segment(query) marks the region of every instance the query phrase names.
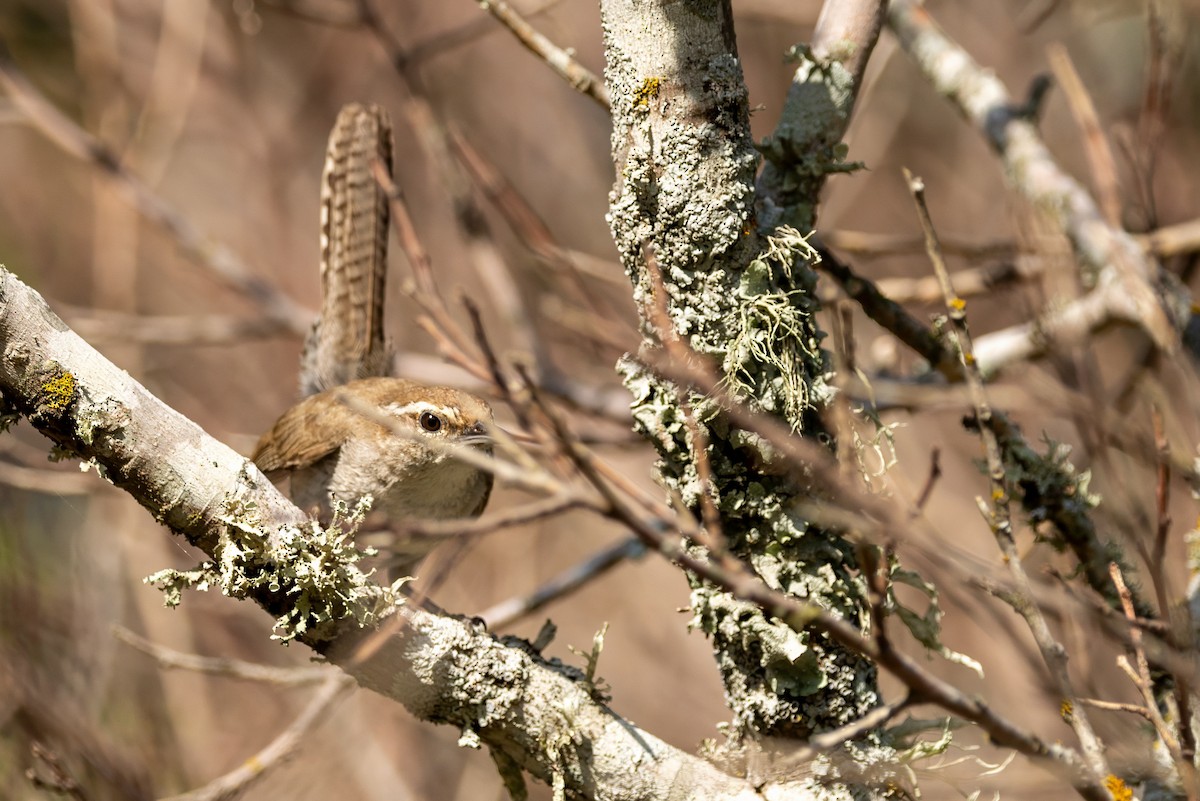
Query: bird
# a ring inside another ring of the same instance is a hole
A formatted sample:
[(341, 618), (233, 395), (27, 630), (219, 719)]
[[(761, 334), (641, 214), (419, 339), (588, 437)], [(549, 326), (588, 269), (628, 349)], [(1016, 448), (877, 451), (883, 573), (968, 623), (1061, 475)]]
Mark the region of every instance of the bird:
[[(292, 501), (327, 526), (332, 520), (333, 501), (344, 501), (352, 508), (364, 495), (372, 497), (372, 509), (393, 525), (411, 519), (474, 518), (482, 513), (492, 490), (493, 473), (455, 457), (454, 446), (468, 447), (491, 456), (494, 418), (490, 404), (469, 392), (445, 386), (429, 386), (407, 379), (370, 376), (305, 397), (284, 412), (258, 443), (251, 459), (272, 481), (287, 477)], [(406, 575), (438, 542), (435, 538), (397, 538), (389, 569), (392, 575)]]

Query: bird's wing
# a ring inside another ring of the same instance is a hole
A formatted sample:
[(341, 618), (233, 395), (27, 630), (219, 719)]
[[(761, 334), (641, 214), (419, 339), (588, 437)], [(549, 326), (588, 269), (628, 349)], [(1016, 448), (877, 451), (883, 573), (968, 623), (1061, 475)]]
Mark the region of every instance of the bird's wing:
[(307, 467), (336, 452), (350, 438), (353, 414), (343, 406), (326, 404), (322, 409), (317, 406), (322, 396), (313, 396), (288, 410), (260, 440), (251, 458), (264, 473)]

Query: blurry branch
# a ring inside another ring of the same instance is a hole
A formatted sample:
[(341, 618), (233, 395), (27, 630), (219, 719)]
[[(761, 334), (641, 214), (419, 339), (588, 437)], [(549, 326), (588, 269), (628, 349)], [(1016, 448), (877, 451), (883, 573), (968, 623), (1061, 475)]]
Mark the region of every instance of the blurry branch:
[(491, 384), (491, 376), (483, 366), (470, 339), (452, 317), (437, 287), (431, 259), (417, 233), (400, 189), (385, 171), (376, 168), (375, 177), (383, 189), (389, 203), (394, 227), (413, 274), (412, 287), (406, 287), (407, 294), (415, 300), (425, 313), (421, 321), (422, 326), (438, 343), (444, 355), (457, 365), (482, 381)]
[(502, 629), (535, 612), (554, 601), (564, 598), (589, 583), (601, 577), (614, 567), (627, 560), (639, 558), (645, 551), (645, 546), (639, 538), (630, 537), (601, 550), (570, 568), (560, 573), (529, 595), (500, 602), (475, 615), (484, 620), (490, 630)]
[(1093, 334), (1101, 331), (1118, 322), (1136, 323), (1135, 312), (1126, 302), (1130, 297), (1120, 290), (1122, 285), (1114, 283), (1097, 289), (1062, 306), (1050, 306), (1032, 321), (1015, 325), (978, 336), (974, 352), (983, 375), (990, 378), (1008, 366), (1034, 361), (1058, 349), (1085, 342)]
[(0, 484), (27, 491), (65, 495), (80, 495), (89, 494), (100, 489), (93, 478), (77, 471), (72, 472), (31, 467), (0, 461)]
[[(821, 243), (839, 252), (865, 259), (901, 255), (924, 254), (924, 243), (921, 237), (908, 234), (883, 234), (841, 229), (819, 230), (818, 238)], [(944, 244), (945, 254), (976, 260), (991, 258), (1004, 259), (1013, 258), (1021, 252), (1020, 244), (1010, 239), (1001, 239), (990, 241), (977, 241), (962, 237), (950, 237)]]
[[(1107, 223), (1087, 191), (1057, 166), (1037, 132), (1033, 117), (1037, 108), (1020, 108), (1011, 100), (1004, 85), (991, 73), (986, 71), (937, 27), (926, 10), (913, 0), (895, 0), (888, 7), (888, 23), (902, 46), (937, 91), (949, 98), (997, 151), (1014, 186), (1050, 216), (1071, 242), (1078, 259), (1085, 284), (1095, 287), (1078, 310), (1070, 314), (1049, 311), (1038, 324), (1053, 342), (1072, 337), (1081, 330), (1094, 330), (1109, 321), (1123, 321), (1143, 328), (1159, 349), (1171, 352), (1179, 345), (1178, 329), (1187, 318), (1188, 301), (1185, 294), (1154, 260), (1148, 257), (1129, 234)], [(1011, 336), (1007, 342), (1023, 357), (1039, 352), (1037, 347), (1017, 345)], [(1031, 342), (1037, 334), (1024, 329), (1012, 332)]]
[(1168, 257), (1185, 253), (1192, 253), (1200, 251), (1200, 219), (1196, 219), (1185, 222), (1162, 227), (1149, 233), (1140, 235), (1135, 238), (1149, 250), (1163, 257)]
[[(501, 214), (509, 227), (542, 263), (554, 269), (554, 276), (570, 278), (568, 286), (579, 302), (611, 321), (618, 313), (600, 305), (594, 292), (590, 292), (581, 279), (582, 268), (578, 264), (578, 257), (559, 245), (549, 228), (533, 208), (504, 175), (456, 129), (449, 128), (449, 141), (458, 159), (485, 197)], [(620, 266), (609, 261), (607, 274), (602, 278), (624, 280)]]
[(160, 668), (189, 670), (194, 672), (285, 686), (295, 686), (322, 682), (340, 674), (328, 666), (276, 667), (224, 657), (208, 657), (182, 652), (150, 641), (121, 626), (114, 626), (113, 635), (116, 639), (153, 658)]
[(1047, 50), (1047, 55), (1056, 80), (1063, 90), (1072, 113), (1082, 133), (1086, 153), (1090, 163), (1100, 207), (1108, 225), (1115, 228), (1121, 226), (1121, 213), (1120, 190), (1115, 159), (1102, 130), (1095, 106), (1065, 47), (1060, 43), (1052, 43)]
[(303, 334), (310, 328), (311, 313), (258, 276), (227, 247), (204, 236), (178, 211), (123, 165), (113, 151), (61, 112), (34, 87), (12, 61), (5, 46), (0, 41), (0, 83), (15, 108), (50, 141), (69, 154), (85, 162), (109, 177), (118, 191), (147, 219), (160, 226), (174, 238), (180, 249), (222, 283), (248, 298), (260, 308), (268, 321), (294, 333)]
[[(822, 243), (839, 252), (866, 259), (902, 255), (909, 255), (923, 252), (922, 239), (906, 234), (880, 234), (841, 229), (820, 232), (818, 238)], [(1133, 235), (1133, 239), (1147, 251), (1159, 257), (1164, 258), (1200, 250), (1200, 219), (1161, 227), (1148, 233)], [(1008, 259), (1021, 255), (1024, 251), (1020, 244), (1008, 239), (979, 242), (959, 237), (948, 239), (944, 244), (944, 253), (974, 260), (991, 258)], [(585, 267), (585, 271), (604, 275), (600, 270), (589, 270)]]
[(489, 12), (502, 24), (529, 50), (544, 61), (577, 91), (595, 101), (605, 109), (610, 108), (610, 101), (603, 80), (577, 62), (572, 53), (557, 46), (534, 28), (505, 0), (477, 0), (480, 7)]
[(311, 739), (312, 731), (329, 716), (335, 704), (348, 694), (355, 685), (350, 677), (337, 672), (326, 675), (325, 680), (298, 717), (263, 749), (247, 759), (236, 769), (195, 790), (169, 797), (163, 801), (225, 801), (241, 794), (273, 768), (277, 767), (296, 752), (305, 740)]
[[(951, 274), (951, 281), (957, 296), (965, 298), (986, 294), (994, 290), (1018, 286), (1031, 279), (1041, 276), (1046, 270), (1044, 259), (1020, 258), (1013, 261), (1004, 261), (994, 264), (959, 270)], [(876, 282), (876, 286), (883, 295), (898, 303), (931, 303), (941, 299), (941, 291), (935, 276), (926, 276), (913, 278), (883, 278)]]
[(133, 342), (143, 344), (194, 346), (232, 344), (281, 336), (295, 336), (294, 332), (278, 321), (259, 317), (242, 317), (230, 315), (142, 315), (57, 304), (78, 334), (90, 341)]
[(1158, 227), (1158, 214), (1154, 188), (1157, 163), (1176, 78), (1181, 72), (1182, 61), (1189, 50), (1186, 32), (1191, 28), (1179, 4), (1157, 0), (1150, 0), (1146, 5), (1147, 58), (1142, 99), (1135, 132), (1125, 138), (1125, 145), (1131, 153), (1135, 177), (1140, 193), (1144, 226), (1148, 228)]
[[(1010, 507), (1011, 492), (1008, 484), (1006, 467), (997, 438), (989, 426), (992, 416), (980, 368), (975, 358), (965, 312), (966, 304), (954, 294), (925, 200), (924, 182), (905, 169), (904, 173), (915, 202), (927, 245), (928, 254), (942, 288), (948, 317), (951, 323), (950, 340), (962, 363), (966, 381), (971, 391), (975, 414), (980, 423), (979, 434), (984, 446), (991, 491), (990, 505), (981, 498), (977, 502), (994, 535), (1016, 588), (1014, 609), (1025, 619), (1059, 695), (1077, 706), (1077, 698), (1067, 667), (1067, 652), (1063, 645), (1055, 639), (1039, 606), (1016, 546)], [(1087, 769), (1071, 781), (1085, 798), (1104, 799), (1109, 797), (1103, 781), (1110, 774), (1100, 741), (1083, 709), (1076, 709), (1069, 721), (1080, 742)]]
[[(467, 622), (398, 603), (395, 594), (364, 577), (350, 558), (309, 551), (321, 542), (299, 534), (312, 524), (249, 463), (163, 403), (82, 341), (48, 310), (40, 296), (5, 270), (0, 270), (0, 387), (6, 402), (62, 447), (97, 464), (114, 484), (128, 492), (159, 520), (234, 573), (208, 576), (233, 583), (221, 588), (235, 597), (250, 597), (282, 620), (324, 620), (289, 632), (353, 676), (360, 685), (399, 701), (421, 719), (450, 724), (547, 782), (560, 782), (569, 794), (617, 799), (666, 799), (678, 791), (681, 779), (711, 799), (760, 797), (746, 781), (724, 775), (707, 762), (672, 747), (614, 715), (571, 668), (550, 666), (514, 642), (500, 642)], [(359, 649), (377, 624), (394, 615), (405, 620), (368, 654)], [(596, 766), (633, 764), (641, 769), (610, 774)], [(314, 563), (326, 570), (305, 583), (298, 583)], [(812, 798), (805, 790), (771, 797)], [(586, 741), (586, 750), (569, 745)]]

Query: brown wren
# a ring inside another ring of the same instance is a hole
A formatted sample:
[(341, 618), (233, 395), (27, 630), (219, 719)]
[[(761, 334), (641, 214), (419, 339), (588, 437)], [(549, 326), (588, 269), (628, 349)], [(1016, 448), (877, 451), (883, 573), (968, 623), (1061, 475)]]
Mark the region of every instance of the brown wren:
[[(307, 512), (315, 509), (322, 524), (330, 523), (332, 500), (344, 501), (351, 506), (368, 494), (373, 497), (372, 510), (381, 512), (389, 520), (476, 517), (484, 510), (493, 484), (493, 474), (458, 459), (446, 449), (431, 445), (436, 442), (474, 447), (490, 455), (493, 414), (489, 404), (469, 393), (448, 387), (424, 385), (403, 379), (377, 377), (361, 379), (309, 396), (288, 409), (259, 441), (251, 459), (272, 479), (288, 475), (292, 501)], [(396, 559), (390, 563), (392, 575), (404, 575), (438, 543), (432, 538), (396, 543)], [(352, 407), (364, 404), (387, 418), (389, 425)], [(398, 435), (391, 426), (400, 426), (413, 437)]]

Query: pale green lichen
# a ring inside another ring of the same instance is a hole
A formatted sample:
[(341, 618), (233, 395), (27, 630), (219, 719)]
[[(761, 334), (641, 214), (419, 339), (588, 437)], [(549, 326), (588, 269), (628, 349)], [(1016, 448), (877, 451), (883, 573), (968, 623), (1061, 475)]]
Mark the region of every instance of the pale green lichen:
[(232, 504), (221, 517), (223, 526), (218, 536), (215, 562), (205, 562), (191, 570), (162, 570), (144, 580), (164, 591), (167, 606), (178, 606), (183, 588), (206, 590), (213, 586), (229, 597), (243, 598), (258, 592), (283, 593), (290, 605), (275, 621), (273, 638), (286, 642), (302, 637), (307, 642), (321, 642), (334, 634), (341, 620), (352, 619), (361, 627), (374, 625), (383, 613), (395, 604), (397, 587), (384, 591), (356, 566), (360, 560), (375, 553), (370, 549), (358, 550), (352, 540), (372, 500), (366, 496), (349, 512), (344, 504), (335, 504), (333, 521), (329, 527), (322, 527), (316, 521), (270, 533), (263, 528), (252, 504)]
[[(768, 238), (761, 256), (751, 261), (741, 276), (737, 290), (738, 314), (723, 364), (727, 385), (739, 397), (750, 399), (761, 408), (778, 413), (796, 430), (802, 429), (805, 414), (814, 407), (813, 391), (821, 391), (820, 405), (824, 405), (830, 391), (824, 380), (826, 370), (820, 348), (820, 333), (812, 320), (817, 308), (805, 281), (795, 281), (801, 264), (818, 262), (819, 256), (803, 235), (794, 229), (783, 227)], [(782, 287), (799, 284), (794, 290)]]
[[(938, 654), (948, 661), (970, 668), (982, 679), (983, 667), (977, 660), (949, 648), (942, 643), (940, 625), (943, 614), (936, 588), (913, 571), (903, 569), (896, 560), (892, 559), (890, 564), (888, 593), (885, 607), (886, 611), (896, 614), (915, 638), (930, 651)], [(904, 605), (895, 594), (895, 587), (898, 583), (915, 589), (927, 598), (927, 610), (922, 614)]]

